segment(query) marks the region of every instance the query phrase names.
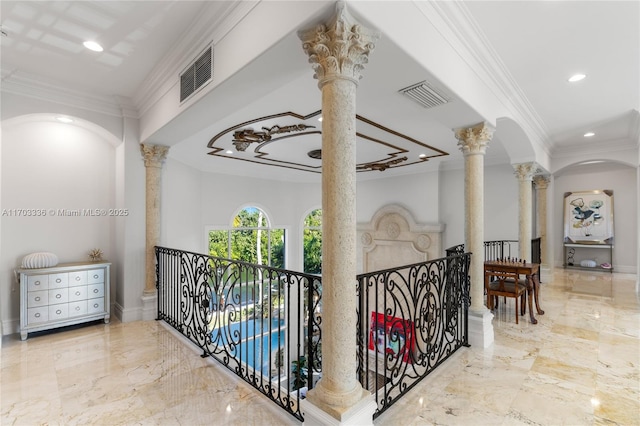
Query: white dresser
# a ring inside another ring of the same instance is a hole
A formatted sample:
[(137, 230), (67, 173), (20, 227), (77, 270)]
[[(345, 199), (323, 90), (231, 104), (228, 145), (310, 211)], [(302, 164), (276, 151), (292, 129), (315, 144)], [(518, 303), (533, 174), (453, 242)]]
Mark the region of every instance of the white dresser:
[(21, 339), (25, 340), (30, 332), (39, 331), (102, 319), (108, 324), (110, 317), (110, 262), (83, 262), (62, 264), (50, 268), (28, 269), (24, 268), (16, 270), (19, 274), (21, 298), (20, 309), (20, 327)]

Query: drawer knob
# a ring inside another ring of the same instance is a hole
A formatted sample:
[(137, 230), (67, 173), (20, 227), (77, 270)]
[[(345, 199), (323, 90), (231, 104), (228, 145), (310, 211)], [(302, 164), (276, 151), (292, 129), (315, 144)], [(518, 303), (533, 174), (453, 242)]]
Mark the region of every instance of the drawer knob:
[(80, 306), (76, 306), (75, 310), (78, 311), (80, 310)]
[(80, 281), (81, 279), (78, 275), (75, 279), (76, 281)]
[(41, 284), (41, 282), (39, 281), (35, 281), (35, 284), (33, 284), (37, 286)]
[(75, 295), (78, 296), (82, 295), (81, 294), (81, 292), (80, 291), (76, 291)]
[(56, 278), (56, 283), (60, 283), (61, 281), (61, 280), (59, 277), (57, 280)]
[(40, 301), (41, 300), (40, 296), (36, 296), (35, 299), (35, 301)]
[(61, 294), (56, 294), (56, 298), (59, 299), (61, 298)]
[(36, 313), (34, 316), (37, 318), (38, 318), (42, 315), (40, 313)]
[(56, 314), (59, 315), (61, 314), (61, 310), (59, 308), (57, 311), (56, 309)]
[(98, 308), (99, 306), (99, 304), (95, 303), (94, 306), (94, 308)]
[(98, 289), (94, 289), (93, 291), (94, 293), (98, 293), (100, 291)]

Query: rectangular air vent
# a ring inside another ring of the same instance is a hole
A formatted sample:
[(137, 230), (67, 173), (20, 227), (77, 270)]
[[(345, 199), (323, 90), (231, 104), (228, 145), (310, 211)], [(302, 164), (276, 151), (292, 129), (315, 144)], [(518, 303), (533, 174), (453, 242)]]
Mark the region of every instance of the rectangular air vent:
[(400, 90), (399, 92), (407, 96), (421, 105), (426, 108), (430, 108), (448, 103), (450, 99), (445, 94), (429, 85), (426, 81), (422, 81), (422, 82), (415, 84)]
[(211, 46), (191, 64), (180, 75), (180, 102), (185, 100), (212, 79), (213, 59), (213, 47)]

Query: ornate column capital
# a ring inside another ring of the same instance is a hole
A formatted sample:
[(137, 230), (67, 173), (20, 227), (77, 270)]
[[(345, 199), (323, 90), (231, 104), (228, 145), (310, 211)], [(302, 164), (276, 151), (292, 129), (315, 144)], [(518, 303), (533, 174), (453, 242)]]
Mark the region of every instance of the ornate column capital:
[(547, 189), (549, 184), (550, 180), (549, 176), (541, 175), (537, 175), (533, 177), (533, 182), (537, 189)]
[(357, 85), (362, 76), (361, 72), (368, 61), (368, 55), (375, 49), (375, 43), (380, 36), (378, 32), (370, 30), (358, 24), (349, 14), (343, 1), (339, 1), (336, 5), (336, 15), (326, 24), (321, 24), (312, 29), (299, 31), (298, 35), (303, 43), (303, 49), (308, 56), (315, 72), (314, 76), (319, 82), (317, 86), (321, 87), (328, 82), (337, 79), (348, 79)]
[(531, 162), (532, 163), (523, 163), (514, 165), (515, 173), (519, 181), (532, 181), (534, 174), (537, 172), (538, 168), (535, 163)]
[(170, 147), (161, 145), (145, 144), (140, 144), (141, 152), (142, 156), (144, 160), (145, 167), (155, 167), (160, 168), (166, 157)]
[(494, 130), (488, 123), (483, 122), (471, 127), (459, 129), (455, 130), (455, 136), (458, 140), (458, 146), (465, 156), (471, 154), (484, 154), (489, 141), (492, 139)]

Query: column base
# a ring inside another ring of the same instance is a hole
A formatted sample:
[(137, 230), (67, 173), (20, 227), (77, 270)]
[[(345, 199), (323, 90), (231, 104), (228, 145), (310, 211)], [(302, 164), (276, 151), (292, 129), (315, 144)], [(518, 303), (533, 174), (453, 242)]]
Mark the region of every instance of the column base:
[(540, 270), (540, 282), (543, 283), (549, 283), (553, 281), (553, 270), (551, 267), (550, 269), (548, 265), (541, 265)]
[(157, 294), (153, 293), (149, 294), (143, 293), (141, 298), (142, 302), (142, 320), (155, 320), (157, 317)]
[(468, 333), (469, 337), (469, 344), (473, 347), (488, 348), (494, 341), (494, 332), (492, 322), (494, 315), (485, 307), (483, 311), (469, 311), (468, 323), (469, 327)]
[[(301, 408), (304, 418), (304, 426), (311, 426), (356, 425), (373, 425), (373, 416), (377, 408), (377, 404), (373, 395), (369, 391), (363, 390), (362, 392), (363, 398), (354, 405), (343, 412), (339, 413), (333, 410), (329, 413), (319, 406), (307, 399), (301, 401)], [(339, 415), (339, 418), (334, 417)]]

